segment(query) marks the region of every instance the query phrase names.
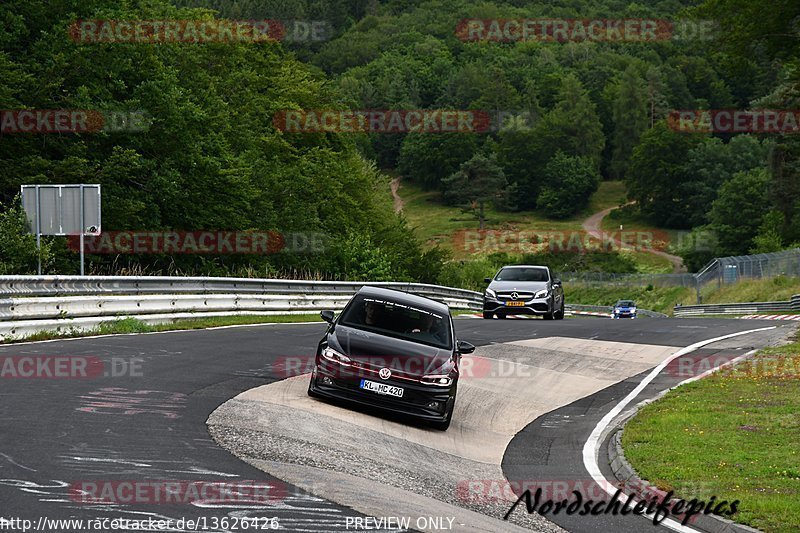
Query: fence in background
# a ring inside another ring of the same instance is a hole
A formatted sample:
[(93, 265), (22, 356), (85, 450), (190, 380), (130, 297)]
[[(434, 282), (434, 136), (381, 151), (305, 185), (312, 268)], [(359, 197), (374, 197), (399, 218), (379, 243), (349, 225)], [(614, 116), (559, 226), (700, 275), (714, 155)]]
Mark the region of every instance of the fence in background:
[(733, 283), (741, 279), (755, 279), (775, 277), (780, 275), (793, 276), (800, 276), (800, 248), (780, 252), (761, 254), (716, 258), (709, 263), (695, 275), (698, 285), (702, 287), (711, 283), (716, 283), (720, 287), (724, 284)]
[(776, 277), (780, 275), (800, 277), (800, 247), (790, 250), (772, 253), (715, 258), (706, 265), (696, 274), (687, 273), (669, 274), (620, 274), (596, 272), (567, 272), (559, 274), (562, 281), (566, 282), (620, 286), (689, 287), (695, 289), (698, 305), (701, 301), (701, 290), (707, 285), (715, 283), (719, 289), (725, 284), (733, 283), (742, 279), (756, 279)]

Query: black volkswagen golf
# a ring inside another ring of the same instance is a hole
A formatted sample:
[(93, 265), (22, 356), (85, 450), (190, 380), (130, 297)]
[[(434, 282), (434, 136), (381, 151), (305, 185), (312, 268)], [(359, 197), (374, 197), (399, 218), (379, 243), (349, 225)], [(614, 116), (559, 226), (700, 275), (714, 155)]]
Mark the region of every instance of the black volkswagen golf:
[(473, 352), (475, 348), (472, 344), (455, 339), (453, 323), (448, 306), (430, 299), (403, 292), (373, 287), (363, 287), (350, 301), (337, 318), (332, 311), (323, 311), (320, 316), (330, 324), (326, 333), (319, 344), (308, 390), (309, 396), (345, 400), (423, 419), (438, 429), (446, 430), (450, 425), (456, 397), (461, 355)]

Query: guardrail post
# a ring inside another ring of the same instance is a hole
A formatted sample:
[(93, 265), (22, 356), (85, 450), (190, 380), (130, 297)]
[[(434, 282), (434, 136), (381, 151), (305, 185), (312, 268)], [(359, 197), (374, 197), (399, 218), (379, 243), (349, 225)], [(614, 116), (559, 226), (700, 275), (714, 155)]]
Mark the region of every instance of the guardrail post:
[(696, 299), (696, 304), (701, 304), (700, 282), (699, 277), (700, 276), (695, 276)]

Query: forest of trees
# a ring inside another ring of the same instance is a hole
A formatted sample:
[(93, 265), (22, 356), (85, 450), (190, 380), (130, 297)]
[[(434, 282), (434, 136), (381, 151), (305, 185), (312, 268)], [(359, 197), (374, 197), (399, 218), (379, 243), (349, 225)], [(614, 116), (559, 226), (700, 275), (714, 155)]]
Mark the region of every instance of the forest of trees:
[[(440, 193), (442, 202), (457, 204), (465, 200), (452, 189), (473, 174), (491, 177), (503, 194), (483, 194), (480, 201), (507, 210), (535, 210), (550, 218), (567, 218), (584, 209), (601, 179), (624, 180), (635, 216), (661, 227), (715, 232), (717, 248), (698, 252), (690, 247), (681, 252), (689, 268), (697, 268), (712, 256), (774, 251), (800, 243), (800, 143), (795, 135), (716, 135), (673, 131), (665, 120), (673, 109), (797, 109), (800, 96), (800, 37), (795, 23), (800, 7), (794, 0), (776, 0), (767, 11), (745, 0), (661, 1), (651, 3), (442, 0), (155, 0), (118, 3), (107, 0), (11, 1), (0, 4), (0, 109), (39, 108), (145, 109), (154, 121), (146, 135), (130, 133), (62, 136), (5, 136), (0, 139), (0, 203), (10, 205), (22, 182), (103, 183), (105, 229), (204, 228), (322, 231), (334, 239), (324, 257), (278, 255), (264, 258), (148, 258), (148, 266), (159, 271), (232, 272), (252, 264), (258, 271), (300, 269), (331, 277), (435, 280), (443, 257), (436, 249), (425, 254), (402, 218), (393, 214), (386, 195), (384, 169)], [(208, 17), (324, 20), (330, 23), (330, 38), (323, 41), (229, 45), (79, 45), (65, 39), (66, 29), (75, 18), (193, 18)], [(455, 34), (458, 21), (471, 18), (656, 19), (715, 20), (714, 39), (673, 39), (654, 42), (464, 42)], [(282, 134), (269, 118), (280, 109), (477, 109), (505, 118), (484, 134)], [(53, 244), (51, 270), (71, 268), (76, 259)]]
[[(212, 15), (173, 7), (168, 1), (120, 2), (110, 0), (15, 1), (0, 4), (0, 109), (70, 109), (143, 110), (153, 120), (146, 132), (47, 135), (7, 134), (0, 137), (0, 204), (10, 209), (22, 183), (100, 183), (103, 188), (103, 230), (276, 230), (284, 232), (319, 232), (329, 236), (325, 254), (276, 254), (269, 256), (93, 256), (91, 272), (118, 272), (227, 274), (252, 272), (257, 275), (291, 273), (349, 278), (435, 279), (440, 261), (436, 251), (425, 254), (404, 221), (393, 213), (383, 177), (372, 162), (360, 155), (352, 138), (330, 135), (286, 136), (272, 127), (271, 116), (280, 109), (331, 107), (340, 97), (317, 70), (306, 66), (277, 44), (76, 44), (67, 38), (67, 28), (75, 19), (189, 19)], [(35, 273), (36, 259), (18, 239), (19, 219), (6, 213), (4, 231), (0, 230), (0, 273)], [(52, 239), (44, 261), (46, 272), (75, 273), (78, 256), (66, 250), (64, 239)]]
[[(698, 251), (690, 246), (681, 252), (690, 268), (697, 268), (713, 256), (774, 251), (799, 242), (797, 147), (794, 135), (718, 135), (676, 132), (666, 124), (670, 109), (797, 109), (798, 80), (796, 47), (800, 36), (791, 22), (800, 14), (800, 6), (787, 0), (773, 3), (766, 17), (757, 5), (737, 0), (708, 0), (705, 4), (658, 2), (648, 6), (613, 2), (587, 3), (579, 8), (567, 3), (480, 3), (461, 0), (453, 2), (388, 2), (316, 52), (311, 61), (337, 81), (350, 106), (365, 108), (455, 108), (517, 113), (488, 135), (407, 135), (404, 139), (374, 136), (361, 152), (428, 189), (441, 190), (446, 202), (448, 178), (477, 153), (495, 157), (514, 191), (513, 200), (498, 206), (518, 210), (535, 209), (552, 218), (565, 218), (582, 210), (600, 179), (624, 179), (636, 216), (664, 228), (711, 230), (717, 237), (716, 249)], [(629, 18), (715, 20), (715, 32), (706, 39), (676, 39), (654, 42), (608, 43), (462, 42), (453, 34), (453, 20), (496, 17)]]

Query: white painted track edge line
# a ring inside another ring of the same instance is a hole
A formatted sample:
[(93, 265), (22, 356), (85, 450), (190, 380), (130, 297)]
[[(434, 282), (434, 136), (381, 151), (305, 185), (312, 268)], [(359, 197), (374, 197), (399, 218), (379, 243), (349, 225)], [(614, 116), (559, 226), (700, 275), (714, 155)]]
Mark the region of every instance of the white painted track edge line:
[[(757, 332), (774, 329), (778, 326), (770, 326), (726, 335), (698, 342), (679, 350), (663, 361), (650, 372), (635, 388), (603, 417), (595, 427), (583, 447), (583, 459), (584, 465), (590, 475), (599, 486), (611, 496), (614, 492), (610, 488), (615, 485), (606, 479), (600, 470), (597, 460), (601, 437), (606, 429), (610, 424), (632, 400), (636, 398), (669, 363), (679, 357), (709, 344), (730, 338)], [(672, 530), (684, 533), (689, 533), (699, 531), (666, 517), (660, 524)], [(641, 515), (651, 519), (652, 515)]]

